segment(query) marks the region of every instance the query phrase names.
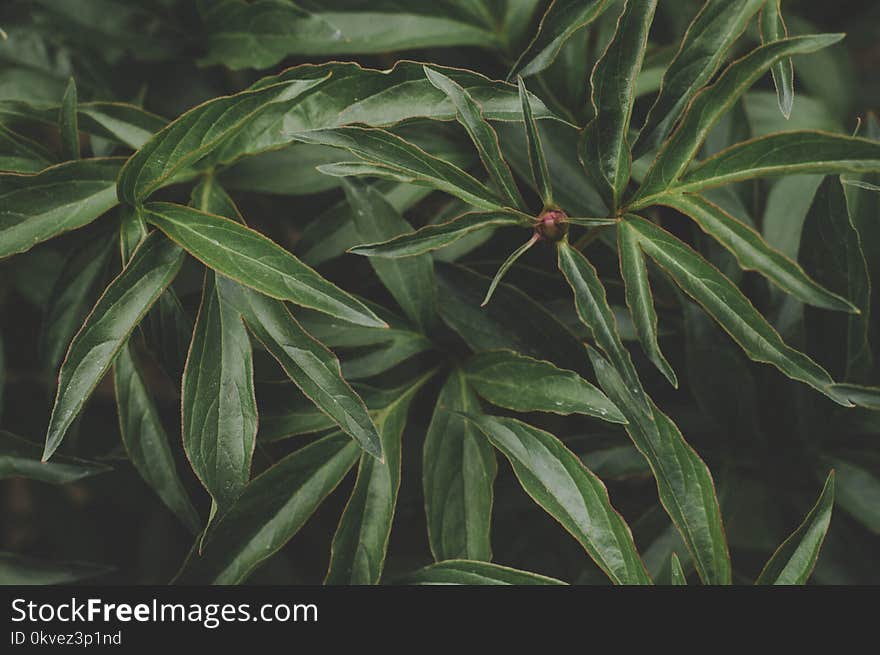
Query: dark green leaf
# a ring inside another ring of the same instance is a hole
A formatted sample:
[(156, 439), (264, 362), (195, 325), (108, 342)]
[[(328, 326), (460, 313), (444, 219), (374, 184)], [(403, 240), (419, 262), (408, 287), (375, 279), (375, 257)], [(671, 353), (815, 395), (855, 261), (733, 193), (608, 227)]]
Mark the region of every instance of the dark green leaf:
[(25, 175), (10, 173), (0, 174), (0, 258), (26, 251), (35, 245), (63, 233), (86, 225), (117, 204), (115, 194), (116, 178), (124, 160), (119, 158), (79, 160), (53, 166), (33, 175)]
[(583, 134), (580, 153), (585, 168), (595, 181), (607, 205), (616, 212), (630, 179), (632, 158), (629, 146), (628, 135), (635, 97), (635, 87), (645, 54), (649, 32), (657, 5), (657, 0), (626, 0), (613, 39), (593, 70), (591, 77), (591, 100), (595, 117), (586, 127)]
[(508, 459), (525, 491), (569, 532), (574, 536), (600, 568), (617, 584), (651, 584), (650, 579), (633, 542), (631, 531), (618, 512), (612, 507), (604, 484), (583, 465), (580, 460), (552, 435), (513, 419), (482, 415), (469, 418)]
[(0, 585), (63, 585), (99, 577), (111, 571), (111, 567), (95, 564), (79, 562), (61, 562), (38, 559), (14, 553), (0, 551)]
[[(700, 92), (690, 104), (678, 127), (657, 154), (632, 204), (633, 209), (650, 204), (651, 197), (662, 193), (675, 184), (685, 172), (694, 159), (713, 128), (723, 116), (772, 65), (782, 59), (797, 54), (811, 53), (842, 40), (843, 34), (828, 34), (789, 38), (759, 47), (727, 68), (713, 85)], [(767, 154), (771, 150), (765, 150), (762, 154)]]
[(59, 455), (48, 462), (41, 462), (42, 446), (5, 431), (0, 430), (0, 479), (6, 479), (20, 477), (52, 484), (66, 484), (109, 471), (110, 467), (102, 463)]
[(176, 580), (182, 584), (205, 583), (222, 585), (242, 583), (256, 567), (285, 545), (300, 529), (323, 501), (343, 479), (357, 461), (361, 450), (348, 436), (340, 432), (326, 437), (294, 452), (251, 481), (230, 509), (213, 527), (201, 555), (193, 552)]
[(863, 467), (839, 458), (824, 458), (823, 464), (832, 467), (836, 473), (835, 485), (836, 489), (836, 503), (874, 534), (880, 534), (880, 479)]
[(835, 475), (833, 470), (828, 477), (818, 500), (799, 527), (781, 544), (767, 563), (756, 581), (760, 585), (805, 585), (817, 563), (822, 544), (829, 526), (834, 502), (834, 489)]
[(636, 233), (640, 248), (665, 270), (687, 294), (696, 300), (743, 349), (753, 360), (774, 365), (788, 377), (806, 383), (842, 405), (849, 406), (848, 401), (830, 388), (833, 381), (825, 370), (804, 354), (789, 347), (774, 329), (734, 284), (694, 250), (661, 228), (641, 218), (628, 216), (625, 223)]
[(63, 160), (75, 160), (80, 158), (79, 131), (77, 117), (77, 89), (73, 78), (70, 78), (62, 100), (58, 121), (60, 131)]
[(586, 414), (614, 423), (624, 423), (625, 419), (618, 408), (596, 387), (572, 371), (560, 369), (549, 362), (538, 360), (509, 351), (503, 350), (480, 353), (470, 359), (464, 369), (468, 384), (489, 403), (519, 412), (543, 411), (565, 415), (572, 414)]
[(625, 285), (626, 301), (641, 345), (648, 357), (674, 387), (678, 388), (678, 381), (675, 372), (660, 350), (657, 329), (657, 317), (645, 260), (635, 236), (625, 222), (620, 222), (618, 232), (618, 250), (621, 274)]
[(175, 277), (183, 262), (184, 256), (183, 250), (159, 233), (152, 233), (138, 248), (120, 275), (109, 285), (92, 310), (72, 342), (60, 370), (57, 393), (48, 427), (43, 459), (48, 460), (61, 443), (68, 429), (134, 329), (159, 296)]
[[(788, 120), (791, 116), (794, 99), (794, 68), (792, 60), (788, 58), (777, 63), (771, 69), (774, 84), (776, 88), (779, 108), (783, 116)], [(766, 0), (762, 9), (760, 21), (762, 42), (767, 43), (788, 37), (788, 31), (781, 13), (781, 0)]]
[(540, 240), (540, 236), (536, 231), (529, 240), (509, 255), (499, 268), (492, 280), (480, 307), (485, 307), (490, 301), (496, 289), (508, 271), (518, 259), (524, 255), (529, 250)]
[(536, 184), (538, 192), (545, 208), (553, 206), (553, 192), (549, 170), (537, 125), (534, 117), (526, 88), (522, 76), (517, 79), (523, 115), (528, 154), (533, 178)]
[(809, 277), (799, 265), (771, 247), (755, 230), (703, 197), (695, 195), (667, 195), (658, 200), (659, 204), (674, 208), (693, 219), (702, 230), (711, 236), (734, 255), (742, 268), (758, 271), (782, 289), (804, 302), (815, 306), (838, 311), (853, 312), (857, 311), (856, 307), (844, 297), (830, 291)]
[(286, 300), (364, 325), (381, 326), (386, 325), (361, 303), (322, 277), (283, 248), (259, 233), (232, 220), (180, 205), (168, 203), (151, 203), (145, 206), (146, 218), (206, 265), (225, 276), (277, 299)]
[(198, 533), (202, 527), (201, 519), (193, 506), (177, 472), (175, 460), (169, 443), (169, 439), (163, 427), (132, 345), (128, 342), (119, 352), (114, 362), (114, 383), (122, 441), (132, 463), (142, 477), (159, 496), (166, 505), (192, 533)]
[(251, 291), (226, 278), (217, 278), (217, 285), (222, 295), (243, 317), (249, 329), (279, 363), (291, 380), (321, 409), (334, 419), (342, 430), (353, 438), (371, 455), (381, 459), (381, 440), (363, 402), (342, 377), (338, 359), (329, 350), (307, 333), (293, 317), (284, 304)]
[(536, 74), (550, 66), (556, 58), (566, 41), (579, 30), (591, 23), (612, 4), (611, 0), (554, 0), (542, 18), (538, 32), (528, 47), (519, 58), (510, 73), (509, 78), (519, 75), (524, 77)]
[(682, 112), (693, 97), (716, 73), (728, 55), (731, 46), (739, 37), (755, 14), (766, 0), (707, 0), (688, 28), (675, 57), (663, 75), (659, 94), (652, 107), (633, 149), (637, 159), (661, 144), (672, 131)]
[(671, 570), (671, 584), (678, 586), (687, 586), (687, 580), (678, 557), (676, 553), (672, 553), (670, 566)]
[(437, 561), (460, 558), (489, 561), (492, 556), (490, 535), (493, 499), (493, 485), (497, 470), (495, 455), (490, 445), (460, 413), (477, 414), (480, 409), (478, 400), (468, 385), (462, 372), (457, 368), (450, 375), (439, 395), (425, 440), (422, 460), (423, 472), (423, 485), (429, 542), (433, 556)]
[(451, 559), (433, 564), (406, 575), (398, 581), (403, 584), (424, 585), (529, 585), (565, 585), (566, 583), (556, 579), (487, 562), (458, 559)]

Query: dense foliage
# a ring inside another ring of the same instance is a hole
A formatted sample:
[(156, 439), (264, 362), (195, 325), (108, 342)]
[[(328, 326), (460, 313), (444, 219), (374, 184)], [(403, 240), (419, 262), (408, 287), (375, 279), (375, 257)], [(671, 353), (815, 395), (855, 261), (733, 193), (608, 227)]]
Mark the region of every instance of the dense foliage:
[(873, 2), (789, 0), (296, 0), (9, 0), (0, 9), (0, 465), (4, 520), (0, 573), (2, 582), (334, 583), (727, 584), (877, 583), (880, 579), (880, 393), (878, 294), (871, 281), (880, 280), (880, 123), (870, 111), (879, 98), (880, 10)]

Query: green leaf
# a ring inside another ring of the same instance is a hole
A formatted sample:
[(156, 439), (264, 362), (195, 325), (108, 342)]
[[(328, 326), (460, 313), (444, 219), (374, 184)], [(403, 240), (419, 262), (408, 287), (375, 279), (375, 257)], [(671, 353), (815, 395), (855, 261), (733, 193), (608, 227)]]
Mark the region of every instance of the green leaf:
[(591, 77), (591, 101), (595, 117), (584, 129), (580, 152), (584, 167), (596, 182), (607, 205), (616, 212), (630, 179), (632, 160), (628, 139), (628, 135), (635, 97), (635, 86), (644, 58), (649, 33), (658, 0), (626, 0), (613, 39), (593, 70)]
[(353, 585), (378, 584), (382, 576), (400, 484), (402, 439), (409, 407), (416, 392), (433, 374), (432, 372), (415, 382), (391, 404), (376, 415), (375, 422), (381, 438), (384, 461), (380, 462), (366, 454), (361, 456), (357, 479), (332, 541), (329, 567), (324, 584), (346, 584)]
[(323, 166), (318, 170), (336, 175), (368, 175), (384, 177), (400, 182), (417, 184), (444, 191), (476, 207), (490, 211), (498, 211), (503, 209), (505, 202), (478, 180), (454, 165), (429, 154), (417, 146), (392, 133), (379, 129), (352, 126), (294, 134), (295, 138), (304, 142), (327, 145), (347, 149), (366, 163), (346, 163), (335, 166)]
[(283, 248), (259, 233), (232, 220), (180, 205), (169, 203), (150, 203), (144, 207), (146, 219), (209, 267), (221, 274), (274, 298), (291, 301), (362, 325), (385, 326), (383, 322), (361, 303), (322, 277)]
[(381, 3), (354, 3), (353, 7), (318, 4), (314, 11), (306, 11), (290, 2), (279, 0), (261, 0), (252, 4), (236, 0), (221, 0), (204, 7), (201, 11), (207, 34), (208, 55), (200, 61), (204, 64), (222, 64), (233, 69), (271, 67), (287, 56), (325, 57), (333, 55), (380, 54), (403, 50), (459, 46), (493, 47), (498, 45), (498, 37), (492, 32), (454, 13), (443, 3), (399, 2), (383, 7)]
[(103, 565), (79, 562), (61, 562), (44, 560), (9, 552), (0, 552), (0, 585), (60, 585), (73, 583), (100, 577), (113, 569)]
[(213, 527), (201, 555), (193, 553), (175, 581), (182, 584), (207, 583), (220, 585), (237, 584), (246, 580), (256, 567), (284, 546), (300, 529), (323, 501), (343, 479), (358, 460), (360, 448), (341, 432), (332, 434), (292, 453), (252, 480), (230, 509)]
[(66, 88), (61, 104), (58, 120), (60, 131), (63, 160), (75, 160), (80, 158), (79, 131), (77, 117), (77, 89), (73, 78), (71, 77)]
[(687, 586), (687, 579), (680, 562), (677, 554), (673, 552), (670, 565), (671, 571), (671, 584), (677, 586)]
[(509, 207), (525, 210), (525, 205), (509, 167), (503, 158), (497, 134), (484, 117), (481, 108), (461, 86), (448, 77), (437, 71), (425, 66), (425, 74), (432, 85), (444, 92), (456, 108), (456, 118), (466, 130), (477, 150), (481, 160), (496, 188), (500, 191)]
[(0, 124), (0, 171), (19, 173), (34, 173), (51, 166), (51, 155), (43, 146), (5, 127)]
[(112, 470), (108, 465), (98, 462), (60, 455), (49, 462), (41, 462), (41, 446), (4, 430), (0, 430), (0, 479), (23, 478), (59, 485), (71, 483)]
[[(431, 328), (437, 321), (433, 260), (428, 254), (407, 258), (401, 261), (371, 258), (370, 263), (376, 274), (408, 317), (424, 332)], [(379, 192), (356, 181), (344, 180), (344, 190), (349, 203), (352, 207), (355, 226), (362, 239), (372, 242), (385, 240), (413, 231), (410, 225)]]
[(468, 384), (482, 397), (492, 404), (519, 412), (541, 411), (565, 415), (582, 414), (593, 416), (612, 423), (626, 423), (622, 413), (602, 392), (575, 372), (558, 368), (549, 362), (535, 359), (504, 350), (481, 353), (470, 359), (464, 369)]
[(805, 314), (805, 326), (806, 342), (821, 363), (826, 365), (833, 376), (853, 382), (869, 382), (874, 359), (869, 341), (871, 305), (871, 284), (860, 239), (852, 221), (844, 188), (838, 177), (828, 176), (820, 185), (803, 225), (799, 256), (801, 263), (818, 281), (830, 289), (851, 298), (860, 313), (846, 316), (829, 314), (808, 308)]
[(705, 584), (731, 584), (731, 565), (717, 498), (711, 473), (699, 456), (685, 440), (675, 424), (649, 400), (649, 416), (645, 414), (644, 400), (636, 396), (617, 370), (592, 347), (589, 351), (600, 385), (607, 395), (623, 412), (629, 422), (626, 429), (634, 444), (648, 461), (657, 484), (659, 498), (694, 558), (696, 569)]
[(487, 562), (462, 559), (451, 559), (432, 564), (409, 574), (398, 580), (398, 583), (416, 585), (514, 585), (518, 586), (531, 585), (565, 585), (566, 583), (556, 579)]
[(552, 435), (513, 419), (482, 415), (469, 418), (508, 459), (525, 491), (579, 541), (590, 556), (615, 584), (651, 584), (650, 579), (633, 542), (631, 531), (618, 512), (612, 507), (604, 484), (584, 466), (580, 460)]
[(767, 563), (756, 581), (757, 585), (802, 585), (807, 582), (817, 562), (824, 539), (830, 524), (834, 500), (835, 474), (833, 470), (828, 477), (818, 500), (799, 527), (781, 544)]
[(657, 318), (646, 263), (635, 236), (632, 231), (625, 222), (620, 222), (618, 230), (618, 251), (621, 273), (625, 286), (625, 298), (640, 342), (647, 356), (674, 387), (678, 388), (678, 381), (674, 370), (661, 352), (658, 341)]
[(533, 178), (536, 184), (538, 192), (545, 208), (553, 206), (553, 192), (549, 170), (537, 125), (532, 110), (527, 90), (521, 75), (517, 80), (522, 108), (529, 161)]
[(836, 503), (866, 528), (874, 534), (880, 534), (880, 486), (880, 480), (868, 470), (860, 466), (839, 458), (823, 458), (823, 464), (832, 467), (836, 472)]
[(591, 23), (614, 3), (609, 0), (554, 0), (542, 18), (538, 31), (526, 50), (522, 53), (508, 76), (510, 79), (517, 75), (524, 77), (537, 74), (551, 65), (568, 39), (581, 29)]
[(230, 506), (249, 480), (257, 429), (257, 411), (253, 382), (253, 366), (251, 344), (241, 316), (230, 304), (215, 281), (215, 273), (207, 271), (205, 277), (202, 299), (182, 380), (182, 412), (183, 442), (190, 464), (221, 512)]
[(621, 341), (614, 315), (607, 302), (605, 289), (601, 282), (595, 269), (583, 254), (571, 247), (566, 241), (558, 243), (558, 266), (572, 289), (579, 318), (592, 332), (596, 342), (621, 373), (634, 394), (642, 399), (642, 404), (647, 408), (647, 399), (629, 353)]
[(157, 233), (152, 233), (136, 250), (131, 260), (117, 278), (113, 280), (99, 299), (72, 342), (60, 370), (57, 393), (48, 427), (43, 459), (48, 460), (61, 443), (68, 429), (136, 326), (176, 275), (184, 260), (183, 250)]
[(492, 558), (491, 541), (491, 526), (494, 480), (497, 473), (497, 464), (493, 448), (460, 413), (472, 415), (480, 411), (479, 402), (460, 369), (454, 369), (439, 394), (424, 443), (422, 463), (424, 496), (428, 535), (432, 554), (437, 561), (460, 558), (487, 561)]
[[(113, 102), (84, 102), (77, 105), (77, 123), (80, 131), (136, 149), (140, 147), (154, 134), (166, 125), (167, 121), (158, 116), (132, 104)], [(0, 119), (19, 122), (32, 122), (56, 126), (60, 110), (60, 105), (36, 106), (22, 101), (0, 101)]]
[(743, 269), (758, 271), (783, 290), (806, 303), (814, 306), (837, 311), (856, 312), (857, 308), (845, 298), (827, 289), (809, 277), (799, 265), (769, 245), (755, 230), (703, 197), (695, 195), (668, 195), (658, 199), (658, 203), (675, 209), (694, 220), (703, 231), (712, 237), (733, 254)]
[(831, 389), (833, 381), (825, 370), (804, 354), (789, 347), (774, 329), (732, 282), (694, 250), (661, 228), (641, 218), (628, 216), (625, 223), (634, 231), (641, 249), (669, 274), (684, 291), (701, 305), (753, 360), (773, 365), (790, 378), (806, 383), (844, 406), (850, 406), (849, 402)]
[(844, 35), (828, 34), (789, 38), (759, 47), (727, 68), (713, 85), (703, 90), (693, 99), (675, 131), (664, 144), (654, 160), (630, 206), (632, 210), (648, 205), (651, 197), (662, 193), (675, 184), (685, 172), (694, 159), (713, 128), (723, 116), (742, 96), (773, 64), (786, 57), (813, 52), (831, 45), (841, 40)]
[(0, 173), (0, 203), (4, 207), (0, 219), (0, 258), (26, 251), (39, 243), (88, 224), (117, 204), (115, 194), (116, 178), (124, 160), (119, 158), (77, 160), (57, 165), (31, 175)]
[(350, 249), (351, 253), (378, 258), (385, 257), (392, 258), (416, 256), (445, 247), (473, 233), (498, 227), (513, 226), (525, 227), (531, 225), (531, 221), (527, 221), (520, 214), (501, 212), (475, 212), (464, 214), (444, 223), (426, 225), (418, 230), (378, 243), (373, 243), (356, 246)]
[(707, 0), (687, 29), (676, 55), (663, 75), (659, 95), (652, 106), (645, 123), (633, 148), (635, 157), (639, 158), (665, 141), (688, 104), (694, 96), (716, 73), (727, 57), (731, 47), (766, 0)]
[(132, 345), (128, 342), (120, 351), (114, 362), (114, 384), (122, 441), (130, 460), (141, 476), (158, 495), (166, 505), (193, 534), (198, 533), (202, 527), (201, 521), (179, 477), (168, 437), (163, 427)]
[(301, 96), (322, 83), (326, 78), (299, 80), (274, 85), (212, 100), (188, 111), (154, 135), (127, 161), (120, 172), (118, 188), (119, 199), (135, 206), (170, 180), (176, 174), (213, 150), (226, 140), (233, 138), (258, 119), (275, 104), (287, 107), (299, 101)]
[[(771, 72), (777, 94), (779, 108), (785, 119), (790, 119), (794, 100), (794, 68), (792, 60), (788, 58), (779, 62), (772, 67)], [(781, 13), (781, 0), (766, 0), (762, 8), (760, 22), (762, 43), (767, 43), (788, 37), (788, 31)]]
[(536, 244), (541, 238), (537, 230), (528, 241), (514, 251), (501, 265), (492, 280), (480, 307), (485, 307), (490, 301), (496, 289), (505, 275), (515, 262)]
[(816, 173), (828, 174), (880, 172), (880, 143), (870, 140), (814, 131), (798, 131), (771, 135), (736, 145), (703, 162), (690, 171), (676, 187), (676, 191), (691, 192), (749, 179), (771, 176)]
[(290, 378), (317, 406), (334, 419), (343, 431), (352, 437), (369, 453), (377, 458), (381, 458), (381, 440), (363, 402), (344, 380), (336, 356), (304, 330), (290, 313), (284, 304), (251, 291), (226, 278), (217, 278), (217, 285), (222, 295), (243, 317), (248, 328), (278, 362)]
[(115, 238), (92, 238), (71, 253), (56, 280), (47, 307), (41, 339), (42, 358), (47, 368), (53, 373), (57, 371), (71, 340), (87, 315), (101, 291), (115, 243)]

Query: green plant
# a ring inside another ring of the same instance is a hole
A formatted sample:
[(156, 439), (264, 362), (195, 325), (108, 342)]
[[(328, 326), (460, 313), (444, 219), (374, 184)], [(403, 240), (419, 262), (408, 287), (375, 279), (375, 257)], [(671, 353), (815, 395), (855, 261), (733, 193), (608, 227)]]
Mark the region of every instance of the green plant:
[[(265, 563), (275, 580), (313, 580), (328, 555), (325, 582), (337, 584), (393, 582), (556, 583), (537, 571), (580, 583), (805, 583), (816, 566), (835, 502), (846, 511), (822, 578), (832, 582), (876, 580), (869, 554), (880, 530), (877, 430), (876, 299), (880, 125), (869, 115), (854, 137), (844, 129), (865, 106), (831, 94), (843, 33), (816, 33), (802, 17), (810, 2), (793, 3), (797, 36), (789, 36), (779, 0), (708, 0), (704, 3), (617, 0), (434, 2), (289, 2), (283, 0), (121, 3), (15, 2), (1, 14), (6, 34), (0, 115), (0, 257), (4, 257), (4, 344), (40, 356), (35, 385), (58, 372), (44, 447), (11, 433), (32, 433), (43, 407), (2, 419), (0, 474), (62, 484), (115, 476), (103, 493), (120, 494), (126, 459), (190, 534), (191, 549), (173, 579), (183, 583), (243, 583)], [(44, 552), (6, 556), (10, 580), (68, 581), (101, 571), (33, 561)], [(291, 569), (283, 549), (315, 514), (320, 546)], [(43, 307), (38, 344), (13, 328), (24, 305)], [(595, 566), (524, 503), (512, 480), (581, 545)], [(150, 569), (171, 578), (157, 547), (145, 550)], [(119, 429), (108, 425), (100, 395), (113, 396)], [(392, 60), (384, 53), (419, 50), (423, 62)], [(174, 69), (181, 78), (181, 98), (164, 76)], [(333, 491), (343, 482), (350, 488), (343, 509)], [(796, 77), (811, 95), (794, 98)], [(178, 117), (167, 122), (142, 106)], [(359, 62), (325, 61), (355, 54)], [(197, 48), (201, 70), (188, 63)]]

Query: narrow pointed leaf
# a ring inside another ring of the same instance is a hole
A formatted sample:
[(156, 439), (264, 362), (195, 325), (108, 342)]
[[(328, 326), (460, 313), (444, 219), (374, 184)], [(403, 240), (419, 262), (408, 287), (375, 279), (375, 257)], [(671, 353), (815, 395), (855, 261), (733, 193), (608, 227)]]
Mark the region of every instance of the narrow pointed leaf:
[(833, 468), (836, 472), (835, 489), (835, 501), (838, 506), (854, 518), (873, 534), (880, 535), (880, 479), (869, 470), (864, 467), (836, 457), (828, 457), (822, 459), (822, 464)]
[(81, 410), (94, 389), (109, 369), (118, 353), (135, 327), (173, 279), (183, 263), (184, 251), (159, 233), (152, 233), (138, 248), (129, 263), (101, 296), (72, 342), (59, 374), (58, 389), (48, 428), (43, 459), (48, 459), (60, 445), (68, 429)]
[(525, 209), (525, 205), (509, 167), (504, 159), (501, 151), (497, 134), (484, 117), (481, 108), (463, 88), (447, 76), (426, 66), (425, 74), (432, 85), (444, 92), (456, 108), (458, 120), (468, 133), (477, 150), (490, 178), (499, 190), (509, 206), (520, 209)]
[(52, 157), (48, 150), (38, 143), (1, 125), (0, 126), (0, 171), (16, 173), (35, 173), (51, 166)]
[(536, 233), (524, 244), (515, 250), (501, 265), (492, 280), (481, 304), (484, 308), (489, 303), (497, 287), (507, 272), (519, 258), (538, 242), (541, 237)]
[(461, 559), (453, 559), (445, 561), (441, 561), (413, 572), (400, 579), (399, 583), (415, 585), (513, 585), (517, 586), (532, 585), (565, 585), (566, 583), (556, 579), (487, 562)]
[(672, 553), (670, 566), (671, 572), (671, 584), (677, 586), (687, 586), (687, 580), (678, 557), (676, 553)]
[(649, 400), (650, 417), (644, 414), (644, 400), (634, 395), (630, 387), (615, 368), (594, 349), (590, 349), (590, 355), (600, 385), (607, 395), (623, 411), (629, 422), (626, 429), (634, 444), (648, 461), (657, 484), (658, 494), (663, 505), (690, 551), (701, 579), (707, 584), (730, 584), (732, 569), (713, 480), (709, 469), (683, 437), (676, 425)]
[(248, 328), (278, 362), (293, 382), (323, 411), (333, 418), (342, 430), (353, 438), (371, 455), (381, 459), (381, 440), (363, 402), (342, 377), (339, 362), (335, 355), (303, 329), (284, 304), (249, 290), (223, 277), (217, 279), (217, 285), (222, 295), (243, 317)]
[[(396, 135), (380, 129), (357, 127), (341, 127), (334, 129), (298, 133), (292, 136), (301, 141), (332, 146), (345, 149), (366, 162), (369, 166), (386, 169), (398, 180), (426, 186), (447, 192), (476, 207), (491, 211), (501, 210), (506, 202), (476, 179), (456, 166), (429, 154), (417, 146)], [(327, 170), (327, 166), (320, 169)]]
[(618, 232), (618, 250), (621, 274), (625, 285), (625, 297), (640, 343), (649, 358), (673, 386), (678, 387), (677, 377), (672, 367), (661, 352), (658, 341), (657, 318), (645, 260), (636, 237), (626, 222), (620, 222)]
[[(788, 120), (791, 116), (794, 100), (794, 66), (790, 57), (775, 64), (771, 69), (773, 81), (776, 89), (778, 102), (781, 113)], [(762, 43), (767, 43), (788, 37), (788, 31), (781, 13), (781, 0), (767, 0), (762, 9), (760, 21)]]
[(133, 205), (138, 204), (180, 171), (219, 146), (224, 140), (233, 138), (255, 121), (274, 104), (290, 105), (298, 101), (300, 96), (323, 82), (325, 78), (291, 81), (212, 100), (188, 111), (154, 135), (126, 163), (120, 172), (118, 190), (120, 200)]
[[(429, 255), (408, 257), (404, 260), (371, 259), (370, 263), (376, 274), (408, 317), (425, 332), (436, 322), (436, 287), (434, 279), (433, 260)], [(411, 232), (412, 228), (390, 203), (377, 191), (357, 181), (346, 180), (343, 185), (347, 199), (354, 210), (354, 222), (358, 233), (363, 240), (370, 242), (380, 241)]]
[(731, 47), (766, 0), (707, 0), (689, 26), (676, 55), (664, 73), (659, 94), (652, 107), (633, 149), (635, 158), (639, 158), (662, 143), (670, 133), (687, 105), (694, 96), (717, 72), (727, 57)]
[(51, 586), (68, 584), (96, 578), (110, 572), (112, 568), (104, 565), (79, 562), (64, 562), (44, 560), (9, 552), (0, 551), (0, 585), (42, 585)]
[(493, 500), (493, 485), (498, 470), (494, 450), (471, 423), (460, 414), (478, 415), (480, 409), (479, 402), (460, 369), (456, 369), (450, 375), (439, 394), (425, 439), (422, 462), (423, 470), (423, 486), (429, 543), (436, 561), (461, 558), (472, 560), (488, 561), (492, 558), (491, 539), (491, 524)]
[(661, 193), (675, 184), (695, 158), (711, 131), (723, 116), (773, 64), (784, 58), (794, 55), (811, 53), (834, 44), (844, 38), (839, 33), (789, 38), (759, 47), (727, 68), (713, 85), (700, 92), (690, 104), (678, 127), (661, 148), (645, 177), (631, 207), (635, 209), (648, 203), (648, 198)]
[(692, 192), (754, 178), (805, 173), (835, 174), (880, 172), (880, 143), (866, 139), (821, 132), (803, 131), (775, 134), (738, 144), (722, 152), (692, 169), (675, 188), (679, 191)]
[(357, 585), (378, 584), (382, 576), (400, 486), (402, 439), (409, 407), (416, 392), (426, 379), (422, 378), (413, 384), (390, 405), (378, 413), (375, 420), (381, 439), (384, 461), (380, 462), (366, 454), (361, 455), (356, 483), (332, 541), (329, 569), (325, 579), (325, 584), (344, 584)]
[(804, 354), (789, 347), (774, 329), (732, 282), (694, 250), (661, 228), (641, 218), (630, 216), (626, 220), (637, 236), (639, 244), (643, 251), (671, 276), (684, 291), (701, 305), (753, 360), (774, 365), (788, 377), (806, 383), (842, 405), (849, 406), (848, 402), (830, 389), (833, 381), (825, 370)]
[(252, 480), (230, 509), (215, 525), (201, 555), (193, 553), (176, 580), (182, 584), (207, 583), (222, 585), (242, 583), (256, 567), (285, 545), (300, 529), (323, 501), (342, 480), (358, 460), (360, 449), (343, 433), (334, 433), (292, 453)]
[(522, 77), (518, 77), (517, 80), (522, 108), (528, 154), (532, 175), (545, 208), (553, 205), (553, 193), (549, 169), (534, 116), (526, 87)]
[(757, 585), (801, 585), (806, 584), (817, 562), (824, 539), (830, 524), (834, 501), (835, 475), (833, 470), (828, 477), (818, 500), (799, 527), (782, 543), (767, 563), (756, 581)]
[(114, 363), (114, 384), (122, 440), (129, 458), (141, 476), (185, 526), (193, 533), (197, 533), (202, 529), (201, 521), (180, 479), (167, 434), (162, 424), (136, 357), (130, 342), (122, 348)]
[[(579, 252), (564, 241), (558, 244), (558, 265), (573, 291), (576, 309), (580, 320), (591, 329), (597, 344), (608, 356), (624, 377), (635, 395), (643, 399), (643, 403), (647, 408), (647, 399), (630, 355), (621, 340), (613, 312), (607, 302), (605, 290), (593, 265)], [(646, 408), (646, 416), (651, 415)]]
[(521, 215), (505, 212), (475, 212), (462, 215), (446, 223), (431, 224), (417, 230), (383, 242), (360, 245), (350, 249), (350, 252), (371, 257), (386, 257), (391, 258), (416, 256), (445, 247), (473, 233), (497, 227), (514, 226), (527, 227), (532, 224)]
[(513, 419), (482, 415), (469, 418), (508, 459), (525, 491), (572, 535), (615, 584), (650, 584), (651, 580), (637, 551), (629, 528), (618, 512), (612, 507), (604, 484), (594, 475), (553, 435)]
[(624, 423), (625, 419), (619, 409), (598, 389), (575, 372), (558, 368), (550, 362), (538, 360), (506, 350), (498, 350), (479, 354), (470, 359), (464, 369), (468, 383), (479, 395), (492, 404), (519, 412), (543, 411), (565, 415), (582, 414), (593, 416), (613, 423)]
[(103, 463), (60, 455), (56, 456), (49, 462), (41, 462), (42, 446), (0, 429), (0, 479), (24, 478), (52, 484), (62, 485), (70, 483), (112, 470), (110, 466)]
[(664, 195), (657, 203), (676, 209), (694, 220), (701, 229), (716, 240), (734, 255), (742, 268), (759, 272), (779, 287), (805, 303), (826, 309), (848, 312), (858, 311), (851, 302), (827, 289), (809, 277), (798, 264), (770, 246), (758, 232), (700, 195)]
[(146, 219), (201, 261), (219, 273), (274, 298), (286, 300), (364, 325), (381, 326), (386, 325), (361, 303), (322, 277), (283, 248), (259, 233), (232, 220), (180, 205), (169, 203), (149, 203), (145, 208)]
[(53, 166), (33, 175), (5, 173), (0, 176), (0, 258), (26, 251), (35, 245), (71, 230), (79, 228), (93, 221), (118, 203), (115, 195), (116, 179), (124, 158), (77, 160)]
[(647, 45), (648, 35), (658, 0), (626, 0), (614, 37), (593, 70), (591, 77), (591, 100), (595, 115), (584, 131), (580, 151), (583, 164), (595, 181), (607, 205), (616, 212), (630, 179), (632, 159), (629, 147), (628, 134), (635, 97), (635, 88)]
[(609, 0), (554, 0), (542, 18), (537, 34), (517, 61), (510, 73), (509, 78), (519, 75), (525, 77), (537, 74), (551, 65), (568, 39), (578, 31), (598, 18), (613, 2)]
[(182, 409), (183, 443), (191, 466), (216, 503), (219, 511), (224, 511), (241, 492), (250, 477), (251, 461), (255, 445), (257, 426), (257, 410), (254, 392), (251, 344), (240, 314), (231, 306), (215, 282), (215, 273), (208, 271), (205, 278), (202, 299), (182, 379)]
[(63, 160), (76, 160), (80, 158), (79, 130), (77, 116), (77, 89), (73, 78), (70, 78), (63, 97), (59, 114), (59, 123)]

